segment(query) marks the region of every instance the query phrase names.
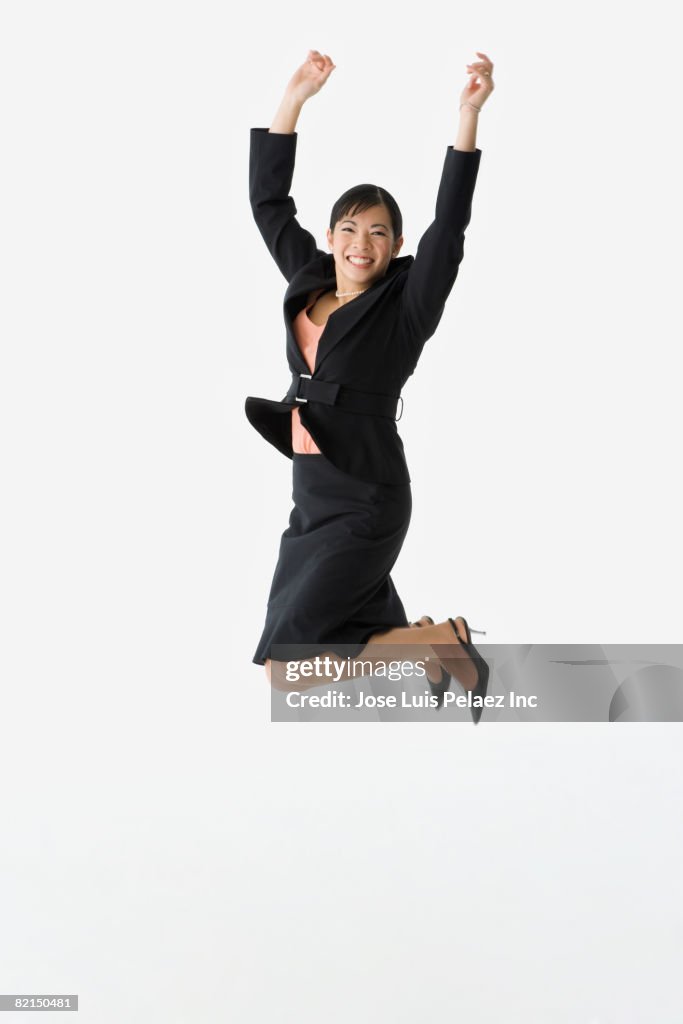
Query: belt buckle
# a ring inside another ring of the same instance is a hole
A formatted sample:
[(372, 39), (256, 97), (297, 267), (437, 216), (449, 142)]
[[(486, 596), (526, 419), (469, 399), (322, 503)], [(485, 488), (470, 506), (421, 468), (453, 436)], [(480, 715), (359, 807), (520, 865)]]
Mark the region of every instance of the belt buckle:
[[(306, 378), (310, 380), (313, 375), (305, 373), (299, 373), (299, 384), (297, 387), (297, 392), (300, 386), (300, 382), (302, 378)], [(296, 401), (305, 403), (308, 402), (308, 398), (299, 397), (298, 394), (294, 396)]]
[(401, 411), (399, 416), (395, 418), (395, 422), (397, 422), (402, 418), (404, 405), (402, 396), (398, 396), (401, 403)]

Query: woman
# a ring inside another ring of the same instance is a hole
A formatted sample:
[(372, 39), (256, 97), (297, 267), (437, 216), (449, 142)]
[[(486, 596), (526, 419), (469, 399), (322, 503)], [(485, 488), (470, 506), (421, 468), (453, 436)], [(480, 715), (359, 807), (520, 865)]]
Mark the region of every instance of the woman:
[[(248, 397), (246, 416), (268, 441), (293, 460), (293, 508), (271, 585), (266, 622), (253, 661), (264, 666), (273, 686), (271, 645), (287, 645), (286, 660), (336, 653), (373, 660), (373, 645), (399, 645), (402, 660), (420, 660), (431, 647), (438, 657), (429, 664), (429, 681), (439, 707), (454, 675), (474, 695), (485, 696), (489, 668), (473, 646), (467, 621), (460, 617), (435, 624), (427, 615), (411, 626), (390, 575), (408, 529), (411, 511), (410, 479), (395, 423), (401, 388), (415, 368), (425, 341), (434, 333), (458, 272), (481, 152), (475, 145), (478, 114), (493, 88), (491, 60), (484, 54), (467, 68), (471, 75), (460, 99), (460, 122), (455, 144), (447, 149), (434, 220), (420, 241), (415, 258), (398, 256), (403, 243), (401, 212), (390, 193), (374, 185), (357, 185), (334, 203), (327, 235), (329, 253), (318, 249), (312, 235), (298, 224), (290, 189), (294, 166), (297, 120), (304, 103), (323, 87), (335, 67), (330, 57), (313, 50), (290, 81), (270, 129), (251, 130), (250, 197), (255, 220), (272, 255), (289, 283), (284, 304), (291, 386), (282, 402)], [(472, 709), (477, 722), (481, 707)]]

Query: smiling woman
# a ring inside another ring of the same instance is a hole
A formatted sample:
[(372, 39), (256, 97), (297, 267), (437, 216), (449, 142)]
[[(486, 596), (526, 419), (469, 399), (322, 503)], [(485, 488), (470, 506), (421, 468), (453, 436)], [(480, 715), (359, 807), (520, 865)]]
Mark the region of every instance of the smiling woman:
[(401, 212), (393, 196), (383, 188), (368, 183), (351, 188), (341, 196), (333, 206), (327, 236), (328, 244), (335, 258), (338, 279), (344, 279), (348, 271), (347, 262), (356, 267), (372, 266), (372, 271), (359, 278), (351, 277), (351, 284), (357, 280), (366, 287), (374, 280), (384, 275), (391, 258), (397, 257), (403, 243)]
[(391, 259), (397, 257), (404, 240), (395, 234), (389, 208), (379, 203), (364, 210), (351, 208), (343, 213), (353, 213), (354, 217), (345, 216), (334, 222), (333, 228), (328, 228), (327, 235), (328, 244), (335, 259), (338, 289), (336, 293), (337, 298), (344, 296), (346, 286), (353, 293), (353, 287), (365, 289), (385, 274)]
[[(334, 257), (337, 286), (333, 295), (331, 290), (320, 289), (313, 294), (310, 302), (294, 321), (293, 325), (298, 345), (311, 373), (315, 373), (315, 363), (319, 342), (329, 316), (342, 305), (364, 292), (376, 281), (384, 277), (391, 259), (397, 257), (403, 242), (401, 235), (402, 219), (398, 205), (389, 193), (377, 186), (365, 184), (349, 190), (336, 202), (332, 210), (330, 227), (327, 232), (328, 245)], [(302, 423), (299, 409), (295, 407), (292, 411), (292, 447), (295, 454), (322, 454), (314, 439)]]
[(434, 650), (429, 674), (436, 705), (441, 704), (452, 677), (479, 696), (485, 697), (489, 668), (474, 647), (466, 620), (458, 617), (435, 624), (426, 616), (412, 629), (390, 574), (406, 536), (412, 512), (410, 478), (395, 420), (402, 387), (415, 369), (424, 345), (437, 329), (461, 262), (481, 152), (475, 145), (477, 114), (493, 87), (488, 57), (476, 64), (462, 97), (457, 145), (447, 147), (434, 219), (420, 241), (416, 256), (401, 256), (403, 223), (398, 204), (385, 189), (367, 183), (346, 191), (333, 206), (327, 234), (328, 251), (319, 250), (313, 236), (298, 223), (291, 188), (297, 137), (295, 127), (304, 102), (320, 90), (335, 68), (329, 56), (311, 50), (307, 60), (293, 75), (270, 130), (251, 129), (250, 196), (255, 222), (288, 284), (284, 305), (291, 384), (282, 402), (248, 397), (246, 415), (263, 436), (293, 461), (293, 508), (281, 544), (268, 601), (266, 621), (252, 661), (265, 665), (271, 684), (281, 686), (272, 663), (286, 645), (286, 660), (338, 653), (373, 662), (373, 645), (382, 644), (381, 662), (386, 659), (386, 646), (399, 648), (393, 656), (415, 662)]

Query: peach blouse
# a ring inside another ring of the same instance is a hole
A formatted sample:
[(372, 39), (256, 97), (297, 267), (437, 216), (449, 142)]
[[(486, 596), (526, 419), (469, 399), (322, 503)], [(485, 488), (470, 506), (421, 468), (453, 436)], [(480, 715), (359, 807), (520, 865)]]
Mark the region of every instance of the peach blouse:
[[(309, 368), (310, 373), (314, 372), (318, 343), (325, 325), (317, 325), (308, 317), (308, 312), (315, 303), (317, 297), (310, 303), (293, 319), (293, 331), (299, 348)], [(298, 408), (292, 408), (292, 447), (294, 453), (303, 454), (322, 454), (313, 439), (301, 422)]]

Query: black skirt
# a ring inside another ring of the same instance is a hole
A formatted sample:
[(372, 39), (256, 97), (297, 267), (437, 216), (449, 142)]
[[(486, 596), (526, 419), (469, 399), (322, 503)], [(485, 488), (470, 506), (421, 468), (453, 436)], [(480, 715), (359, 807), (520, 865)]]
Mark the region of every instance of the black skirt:
[(407, 615), (390, 576), (408, 530), (412, 508), (411, 484), (390, 485), (369, 483), (341, 471), (322, 454), (293, 454), (293, 506), (287, 530), (282, 534), (279, 555), (271, 586), (264, 629), (252, 662), (261, 665), (271, 656), (271, 644), (288, 644), (287, 658), (305, 658), (328, 651), (355, 657), (373, 633), (408, 625)]

